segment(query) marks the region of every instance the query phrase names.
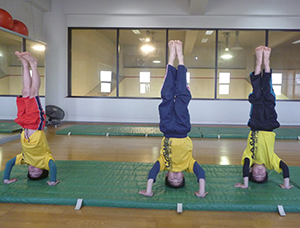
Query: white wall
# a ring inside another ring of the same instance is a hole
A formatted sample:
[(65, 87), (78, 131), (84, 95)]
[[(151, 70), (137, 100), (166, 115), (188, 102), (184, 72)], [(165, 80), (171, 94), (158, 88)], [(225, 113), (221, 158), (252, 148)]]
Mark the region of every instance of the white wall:
[[(46, 61), (46, 104), (58, 105), (66, 111), (65, 121), (137, 122), (144, 123), (158, 123), (158, 112), (157, 107), (160, 101), (159, 99), (123, 99), (105, 98), (101, 99), (89, 98), (67, 98), (67, 27), (114, 27), (194, 28), (213, 28), (260, 29), (300, 29), (300, 19), (299, 15), (300, 1), (295, 0), (275, 1), (270, 5), (268, 1), (229, 0), (209, 1), (204, 15), (189, 15), (189, 0), (154, 0), (150, 1), (140, 0), (125, 1), (121, 0), (88, 0), (84, 1), (78, 0), (52, 0), (51, 11), (44, 13), (44, 40), (47, 44)], [(247, 124), (250, 106), (248, 101), (216, 100), (192, 100), (190, 106), (191, 120), (193, 124)], [(300, 125), (300, 118), (298, 118), (300, 111), (300, 103), (291, 101), (277, 101), (278, 119), (282, 125)], [(10, 106), (10, 101), (0, 97), (0, 102), (6, 106)], [(0, 119), (12, 115), (8, 113), (3, 113), (0, 109)]]

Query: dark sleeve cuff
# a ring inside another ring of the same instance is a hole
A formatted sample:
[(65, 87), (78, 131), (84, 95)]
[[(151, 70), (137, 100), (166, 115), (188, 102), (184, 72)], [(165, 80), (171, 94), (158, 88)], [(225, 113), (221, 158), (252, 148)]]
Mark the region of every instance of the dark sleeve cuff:
[(243, 171), (243, 177), (249, 177), (249, 170), (250, 162), (249, 158), (245, 158), (244, 160)]
[(195, 161), (193, 169), (193, 171), (197, 177), (197, 182), (199, 182), (199, 179), (205, 179), (205, 172), (201, 166)]
[(287, 165), (281, 160), (279, 166), (282, 170), (283, 172), (283, 178), (289, 178), (289, 169)]
[(153, 166), (149, 172), (148, 179), (152, 179), (154, 180), (153, 183), (156, 181), (157, 174), (159, 173), (160, 169), (160, 165), (159, 161), (156, 161), (156, 162)]

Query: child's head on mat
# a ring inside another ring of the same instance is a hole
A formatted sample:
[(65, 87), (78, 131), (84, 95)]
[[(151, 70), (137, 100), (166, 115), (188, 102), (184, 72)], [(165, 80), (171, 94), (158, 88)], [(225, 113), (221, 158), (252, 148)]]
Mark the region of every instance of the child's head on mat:
[(166, 186), (173, 188), (179, 188), (184, 187), (185, 183), (185, 181), (184, 176), (182, 172), (170, 172), (170, 171), (166, 173), (165, 182)]
[(256, 163), (250, 168), (249, 175), (249, 180), (253, 182), (260, 183), (265, 183), (268, 179), (268, 173), (265, 166), (262, 164), (256, 164)]
[(47, 177), (48, 177), (48, 170), (40, 169), (30, 165), (28, 167), (28, 172), (27, 177), (32, 180), (38, 180), (43, 179)]

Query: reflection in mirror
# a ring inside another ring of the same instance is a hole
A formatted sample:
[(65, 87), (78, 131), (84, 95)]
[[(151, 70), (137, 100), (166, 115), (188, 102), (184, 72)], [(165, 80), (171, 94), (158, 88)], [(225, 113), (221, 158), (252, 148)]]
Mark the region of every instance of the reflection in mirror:
[(120, 50), (119, 67), (120, 71), (119, 88), (119, 97), (160, 97), (160, 91), (163, 81), (165, 73), (166, 45), (166, 30), (159, 30), (137, 29), (133, 30), (127, 29), (120, 29)]
[(20, 95), (22, 88), (22, 80), (20, 76), (21, 72), (20, 63), (15, 55), (15, 51), (22, 51), (22, 38), (4, 31), (0, 31), (0, 95)]
[[(16, 96), (21, 94), (23, 85), (22, 84), (22, 65), (20, 61), (15, 54), (16, 51), (22, 52), (23, 42), (23, 38), (19, 36), (3, 30), (0, 30), (0, 95), (14, 95)], [(41, 78), (40, 96), (45, 96), (45, 83), (44, 79), (45, 65), (45, 45), (36, 41), (26, 39), (26, 50), (36, 57), (39, 61), (38, 67)]]

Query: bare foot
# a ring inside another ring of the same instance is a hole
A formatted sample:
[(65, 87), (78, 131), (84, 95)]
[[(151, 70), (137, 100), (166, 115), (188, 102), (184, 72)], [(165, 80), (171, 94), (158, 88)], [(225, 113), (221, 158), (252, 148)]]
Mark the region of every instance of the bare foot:
[(173, 66), (174, 65), (174, 61), (176, 57), (175, 42), (172, 40), (170, 40), (168, 44), (169, 48), (169, 53), (170, 51), (169, 56), (169, 60), (168, 64)]
[(176, 53), (177, 55), (179, 65), (184, 65), (184, 60), (183, 62), (184, 57), (182, 51), (182, 42), (179, 40), (175, 40)]
[(255, 49), (256, 55), (256, 60), (255, 75), (256, 75), (260, 74), (261, 70), (262, 61), (263, 55), (264, 46), (259, 46)]
[(265, 72), (268, 73), (270, 72), (270, 60), (271, 48), (269, 47), (264, 47), (263, 51), (264, 57), (264, 62)]
[(38, 60), (28, 52), (22, 52), (24, 53), (20, 53), (20, 54), (23, 58), (29, 62), (30, 66), (37, 66)]
[(19, 59), (22, 63), (24, 67), (28, 66), (29, 64), (26, 59), (23, 58), (20, 52), (16, 51), (15, 54)]

